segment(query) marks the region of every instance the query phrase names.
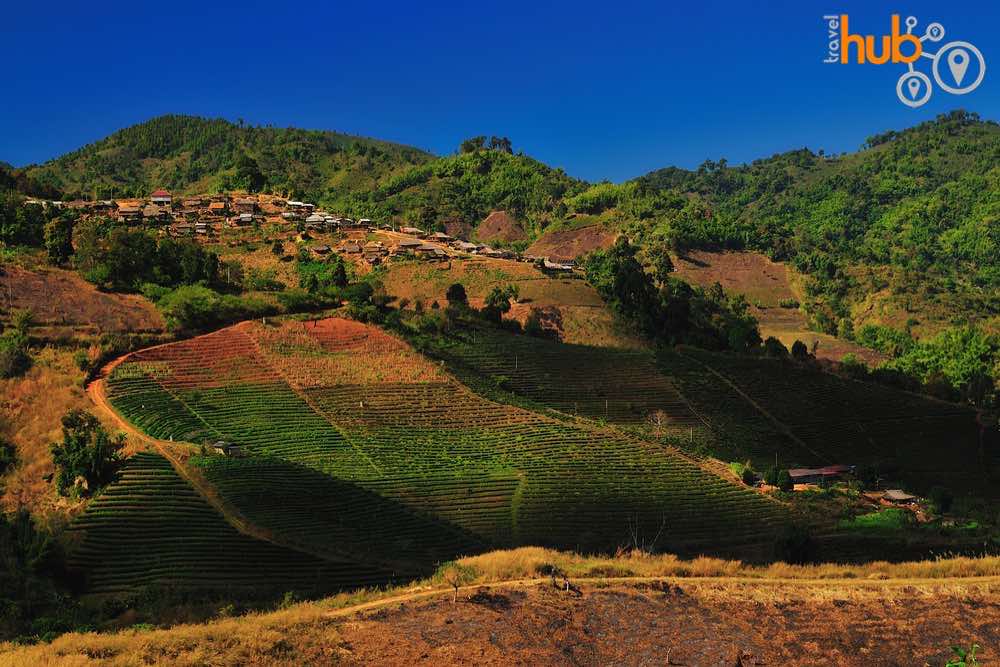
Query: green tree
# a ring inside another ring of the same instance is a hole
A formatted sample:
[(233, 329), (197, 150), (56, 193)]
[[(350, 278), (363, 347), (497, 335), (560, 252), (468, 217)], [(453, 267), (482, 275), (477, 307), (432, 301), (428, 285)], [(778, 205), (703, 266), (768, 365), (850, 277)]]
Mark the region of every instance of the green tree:
[(109, 436), (98, 420), (91, 413), (81, 410), (73, 410), (65, 415), (62, 420), (63, 442), (51, 445), (53, 460), (57, 470), (56, 482), (59, 493), (63, 495), (75, 494), (85, 496), (94, 495), (105, 486), (116, 480), (120, 469), (125, 461), (121, 453), (126, 440), (123, 434), (113, 437)]
[(75, 221), (73, 217), (65, 215), (61, 215), (49, 221), (44, 227), (44, 242), (49, 262), (56, 266), (65, 265), (73, 254), (73, 241), (72, 237)]
[(462, 141), (460, 148), (460, 153), (473, 153), (484, 149), (486, 145), (486, 136), (476, 136)]
[(454, 283), (448, 287), (446, 294), (446, 299), (450, 307), (463, 307), (468, 306), (468, 300), (465, 288), (461, 283)]
[(503, 315), (511, 310), (511, 306), (510, 299), (516, 298), (518, 291), (515, 285), (509, 284), (503, 287), (494, 286), (485, 299), (485, 303), (482, 313), (488, 319), (496, 323), (500, 323)]

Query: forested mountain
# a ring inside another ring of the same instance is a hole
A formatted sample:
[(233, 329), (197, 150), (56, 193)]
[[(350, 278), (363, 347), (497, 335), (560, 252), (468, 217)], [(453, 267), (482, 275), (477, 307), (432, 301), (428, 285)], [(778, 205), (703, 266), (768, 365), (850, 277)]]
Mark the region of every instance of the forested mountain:
[(46, 163), (18, 171), (67, 198), (83, 197), (146, 196), (153, 188), (164, 187), (180, 193), (200, 193), (229, 189), (282, 192), (292, 196), (316, 199), (328, 193), (372, 188), (382, 179), (429, 161), (433, 157), (421, 150), (387, 142), (324, 131), (252, 126), (221, 120), (169, 114), (119, 131), (108, 137)]
[(996, 329), (1000, 300), (1000, 126), (960, 110), (906, 130), (873, 136), (858, 152), (833, 157), (803, 149), (733, 167), (723, 160), (704, 163), (697, 171), (660, 170), (620, 186), (596, 186), (577, 198), (591, 212), (615, 210), (623, 227), (648, 244), (665, 244), (681, 252), (691, 248), (758, 250), (790, 262), (808, 277), (809, 309), (817, 326), (833, 334), (866, 319), (915, 328), (933, 321), (940, 325), (982, 322)]

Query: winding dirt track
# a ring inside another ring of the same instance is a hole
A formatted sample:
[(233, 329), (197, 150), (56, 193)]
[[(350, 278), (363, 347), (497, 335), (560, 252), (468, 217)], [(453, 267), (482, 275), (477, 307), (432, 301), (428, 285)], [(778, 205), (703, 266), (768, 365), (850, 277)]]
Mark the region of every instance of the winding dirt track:
[(181, 443), (156, 439), (143, 432), (117, 412), (108, 400), (106, 390), (106, 379), (115, 368), (132, 355), (125, 355), (114, 360), (103, 367), (98, 378), (88, 384), (85, 390), (96, 408), (106, 415), (123, 432), (133, 441), (145, 444), (153, 448), (168, 460), (177, 472), (183, 478), (217, 511), (237, 530), (247, 536), (285, 547), (289, 546), (276, 539), (272, 533), (257, 526), (248, 520), (220, 497), (212, 485), (189, 469), (174, 449), (179, 446), (189, 448), (195, 446), (189, 443)]

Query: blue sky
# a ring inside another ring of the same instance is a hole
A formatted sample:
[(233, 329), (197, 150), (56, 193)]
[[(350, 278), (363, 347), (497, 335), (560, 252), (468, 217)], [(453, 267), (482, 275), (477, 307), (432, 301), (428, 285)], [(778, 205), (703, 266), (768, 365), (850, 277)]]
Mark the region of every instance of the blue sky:
[[(439, 153), (451, 153), (463, 138), (477, 134), (509, 135), (517, 149), (584, 179), (620, 181), (669, 164), (692, 168), (707, 158), (742, 162), (801, 146), (837, 152), (856, 149), (871, 133), (908, 126), (957, 107), (975, 111), (988, 119), (1000, 119), (1000, 88), (995, 80), (1000, 69), (1000, 3), (903, 1), (893, 3), (835, 0), (784, 2), (534, 2), (403, 3), (180, 2), (8, 3), (0, 27), (0, 56), (6, 65), (0, 92), (0, 159), (19, 166), (52, 158), (124, 127), (164, 113), (187, 113), (266, 124), (328, 129), (398, 141)], [(827, 40), (822, 14), (849, 13), (852, 33), (886, 35), (892, 12), (918, 17), (918, 34), (932, 20), (945, 25), (946, 39), (971, 41), (984, 53), (988, 73), (977, 91), (959, 97), (939, 91), (920, 109), (907, 108), (896, 99), (895, 86), (906, 65), (823, 65)]]

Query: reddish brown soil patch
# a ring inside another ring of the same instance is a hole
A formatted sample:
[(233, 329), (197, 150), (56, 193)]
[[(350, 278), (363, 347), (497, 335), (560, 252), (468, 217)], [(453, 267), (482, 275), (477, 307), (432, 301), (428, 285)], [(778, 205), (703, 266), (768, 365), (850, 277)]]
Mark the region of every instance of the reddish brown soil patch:
[(0, 293), (4, 307), (10, 306), (14, 309), (31, 309), (37, 324), (48, 327), (60, 327), (86, 329), (88, 333), (115, 332), (161, 332), (164, 328), (164, 321), (153, 305), (141, 296), (103, 293), (73, 272), (57, 269), (31, 271), (8, 266), (0, 277)]
[(461, 239), (468, 239), (472, 233), (473, 229), (469, 223), (459, 220), (449, 220), (444, 223), (444, 229), (445, 233), (453, 237)]
[(574, 260), (583, 255), (594, 250), (608, 248), (615, 242), (616, 235), (599, 225), (592, 225), (578, 229), (557, 231), (544, 234), (526, 250), (526, 254), (548, 257), (554, 261), (565, 261)]
[(799, 308), (780, 307), (780, 302), (799, 298), (792, 286), (791, 270), (785, 265), (758, 253), (746, 252), (717, 253), (702, 251), (694, 251), (675, 262), (676, 276), (691, 283), (708, 287), (718, 282), (727, 293), (743, 293), (751, 304), (751, 312), (759, 320), (762, 337), (775, 336), (788, 348), (797, 340), (801, 340), (812, 350), (815, 343), (818, 358), (838, 361), (848, 354), (853, 354), (869, 363), (876, 363), (882, 360), (881, 354), (836, 337), (810, 330), (806, 316)]
[(493, 211), (482, 221), (476, 231), (476, 236), (480, 241), (487, 242), (497, 241), (510, 242), (526, 239), (526, 235), (521, 225), (505, 211)]
[(912, 665), (945, 663), (951, 644), (978, 642), (983, 648), (979, 654), (985, 665), (994, 656), (999, 638), (1000, 604), (996, 595), (982, 592), (967, 595), (900, 590), (881, 595), (873, 590), (832, 589), (813, 591), (769, 586), (653, 584), (644, 590), (618, 586), (603, 589), (584, 586), (582, 595), (551, 589), (495, 590), (460, 598), (456, 605), (449, 598), (376, 612), (338, 627), (344, 651), (340, 657), (350, 664), (403, 664), (664, 665)]

